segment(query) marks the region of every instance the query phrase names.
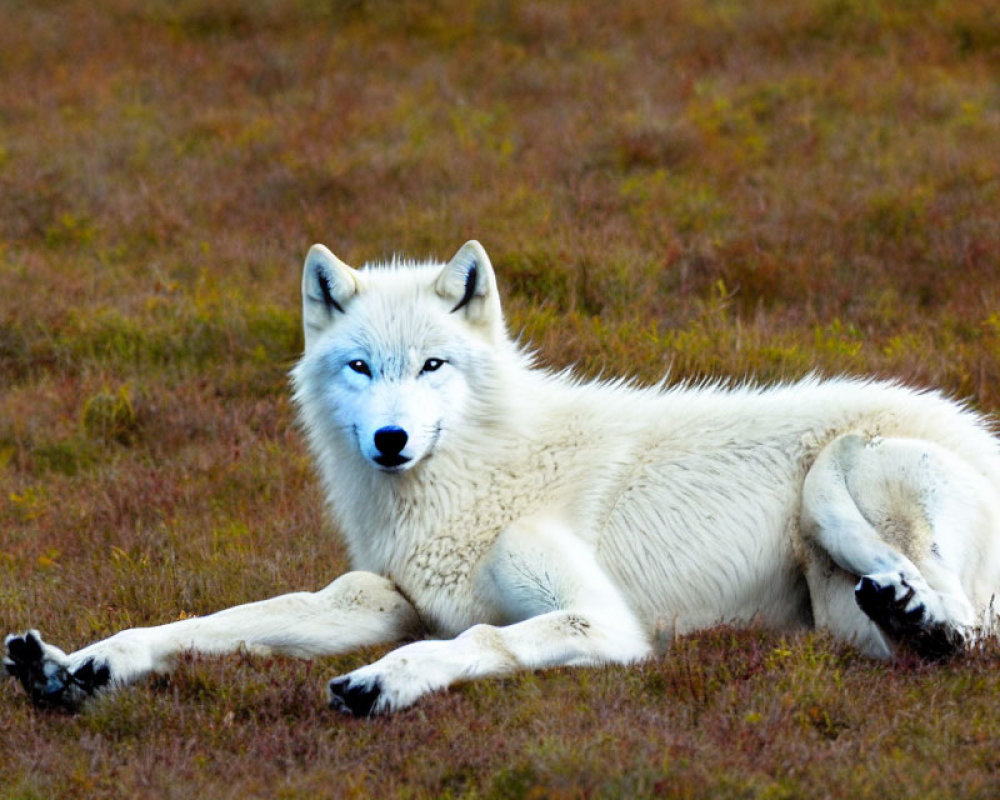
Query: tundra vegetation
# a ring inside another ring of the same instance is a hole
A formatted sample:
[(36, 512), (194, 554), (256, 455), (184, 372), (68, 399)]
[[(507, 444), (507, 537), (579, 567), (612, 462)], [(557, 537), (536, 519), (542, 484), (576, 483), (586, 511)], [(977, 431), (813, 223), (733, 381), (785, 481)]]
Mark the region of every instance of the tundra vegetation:
[[(556, 0), (108, 0), (5, 0), (0, 18), (0, 630), (39, 627), (52, 641), (71, 648), (125, 627), (163, 622), (297, 589), (317, 589), (346, 568), (345, 554), (329, 525), (289, 400), (287, 373), (301, 349), (298, 277), (306, 247), (323, 240), (351, 264), (392, 254), (447, 257), (468, 237), (482, 240), (497, 267), (511, 328), (535, 345), (543, 362), (587, 375), (788, 380), (812, 371), (877, 375), (940, 388), (989, 414), (1000, 410), (1000, 13), (996, 0), (627, 0), (603, 4)], [(314, 662), (258, 658), (186, 659), (176, 674), (97, 701), (75, 716), (35, 712), (12, 681), (0, 682), (0, 795), (7, 797), (790, 797), (995, 797), (1000, 783), (1000, 647), (994, 644), (942, 665), (872, 663), (821, 635), (719, 629), (680, 639), (653, 661), (635, 668), (556, 670), (463, 686), (385, 720), (346, 720), (322, 706), (324, 680), (380, 656), (378, 649)]]

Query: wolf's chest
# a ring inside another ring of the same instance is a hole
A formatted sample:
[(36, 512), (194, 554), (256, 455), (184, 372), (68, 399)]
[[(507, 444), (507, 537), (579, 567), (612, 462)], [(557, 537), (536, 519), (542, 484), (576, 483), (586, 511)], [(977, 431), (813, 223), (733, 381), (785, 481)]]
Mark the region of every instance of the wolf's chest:
[(519, 464), (507, 463), (486, 470), (483, 465), (463, 470), (461, 480), (448, 481), (439, 473), (424, 485), (418, 502), (400, 504), (390, 527), (394, 532), (388, 539), (382, 570), (399, 585), (432, 630), (444, 633), (458, 632), (476, 622), (496, 622), (489, 600), (478, 596), (475, 585), (475, 572), (504, 529), (516, 521), (566, 503), (565, 469), (553, 452), (540, 449), (536, 452), (525, 453)]
[(463, 538), (442, 534), (424, 542), (415, 547), (390, 568), (389, 576), (399, 587), (418, 611), (425, 625), (432, 633), (442, 635), (455, 635), (476, 622), (495, 622), (488, 604), (474, 590), (474, 573), (483, 556), (492, 546), (495, 537), (484, 536)]

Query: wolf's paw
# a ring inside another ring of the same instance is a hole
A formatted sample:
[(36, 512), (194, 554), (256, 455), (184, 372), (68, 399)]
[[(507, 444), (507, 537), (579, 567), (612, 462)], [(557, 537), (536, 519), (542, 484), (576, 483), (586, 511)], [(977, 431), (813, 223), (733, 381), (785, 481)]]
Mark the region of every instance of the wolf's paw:
[(106, 665), (97, 665), (92, 657), (71, 670), (69, 657), (60, 649), (44, 642), (37, 631), (32, 630), (22, 635), (8, 635), (5, 640), (5, 656), (3, 662), (6, 673), (18, 680), (34, 704), (40, 708), (58, 708), (74, 711), (85, 700), (107, 685), (110, 680), (110, 671)]
[(363, 717), (371, 716), (376, 710), (381, 692), (378, 678), (357, 680), (348, 675), (332, 679), (328, 685), (328, 702), (331, 709), (356, 716)]
[(446, 688), (458, 677), (460, 671), (448, 655), (453, 645), (451, 641), (421, 641), (409, 644), (389, 653), (379, 660), (345, 675), (333, 679), (328, 685), (328, 698), (330, 708), (357, 716), (370, 716), (389, 713), (409, 707), (426, 694)]
[(933, 590), (920, 578), (908, 578), (900, 572), (863, 576), (855, 588), (856, 600), (861, 610), (892, 639), (925, 659), (938, 660), (949, 657), (964, 649), (970, 641), (971, 628), (964, 620), (966, 610), (956, 601), (949, 606), (948, 599)]

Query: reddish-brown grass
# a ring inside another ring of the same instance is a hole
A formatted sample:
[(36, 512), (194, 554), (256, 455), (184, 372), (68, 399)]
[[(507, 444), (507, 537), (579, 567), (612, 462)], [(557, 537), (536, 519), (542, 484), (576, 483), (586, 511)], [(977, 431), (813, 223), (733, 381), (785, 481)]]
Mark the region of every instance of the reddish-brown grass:
[[(11, 1), (0, 6), (0, 631), (35, 626), (69, 648), (126, 626), (156, 623), (294, 589), (318, 588), (345, 567), (345, 554), (328, 524), (293, 418), (284, 376), (300, 350), (298, 276), (304, 249), (321, 239), (351, 263), (394, 253), (447, 257), (468, 237), (482, 240), (496, 263), (511, 327), (533, 342), (547, 363), (597, 374), (794, 378), (812, 370), (874, 374), (940, 386), (991, 414), (1000, 408), (1000, 14), (992, 0), (940, 2), (817, 0), (573, 3), (561, 0), (435, 0), (421, 5), (374, 0), (114, 0), (104, 3)], [(185, 661), (176, 675), (96, 702), (78, 717), (36, 714), (10, 682), (0, 684), (0, 795), (12, 797), (602, 797), (995, 796), (1000, 710), (996, 647), (943, 666), (873, 664), (817, 635), (781, 636), (721, 629), (685, 639), (652, 663), (633, 669), (560, 670), (477, 684), (434, 697), (391, 719), (360, 722), (332, 716), (320, 702), (324, 679), (378, 656), (379, 650), (312, 663), (242, 657)]]

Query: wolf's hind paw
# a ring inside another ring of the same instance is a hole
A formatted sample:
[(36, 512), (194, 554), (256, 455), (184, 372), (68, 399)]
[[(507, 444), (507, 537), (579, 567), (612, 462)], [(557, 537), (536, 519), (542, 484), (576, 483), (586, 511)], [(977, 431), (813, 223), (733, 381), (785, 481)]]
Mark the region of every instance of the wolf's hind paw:
[(929, 613), (926, 605), (918, 599), (915, 603), (915, 588), (901, 574), (893, 580), (879, 580), (880, 576), (863, 576), (855, 589), (856, 602), (863, 612), (895, 641), (914, 652), (922, 658), (930, 660), (941, 660), (956, 654), (964, 649), (968, 643), (968, 636), (964, 627), (945, 619), (936, 619)]
[(30, 631), (22, 635), (10, 635), (6, 637), (3, 664), (7, 674), (17, 679), (37, 708), (57, 708), (75, 711), (82, 702), (110, 682), (110, 670), (106, 665), (96, 666), (94, 660), (90, 659), (74, 670), (70, 671), (67, 657), (60, 650), (44, 643), (37, 631)]

